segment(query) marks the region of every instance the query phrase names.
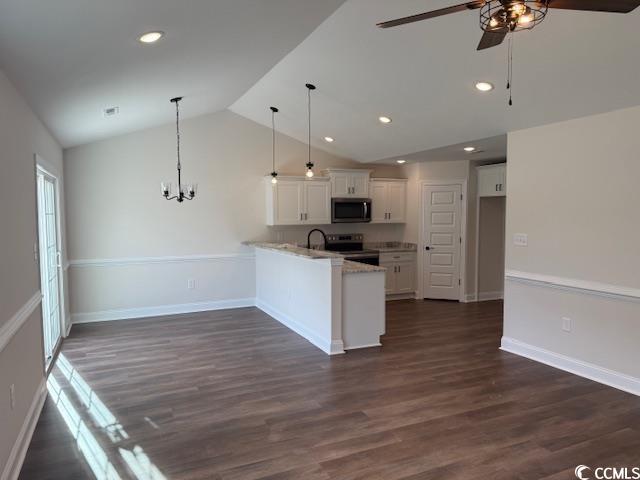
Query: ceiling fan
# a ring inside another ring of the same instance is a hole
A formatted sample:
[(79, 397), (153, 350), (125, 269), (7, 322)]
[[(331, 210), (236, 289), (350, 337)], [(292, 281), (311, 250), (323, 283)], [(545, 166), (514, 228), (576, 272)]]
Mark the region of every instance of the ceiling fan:
[(384, 22), (376, 25), (381, 28), (387, 28), (415, 22), (463, 11), (480, 9), (480, 25), (484, 33), (476, 50), (484, 50), (501, 44), (508, 33), (527, 29), (531, 29), (543, 21), (549, 8), (570, 10), (619, 13), (628, 13), (640, 6), (640, 0), (474, 0), (462, 4)]

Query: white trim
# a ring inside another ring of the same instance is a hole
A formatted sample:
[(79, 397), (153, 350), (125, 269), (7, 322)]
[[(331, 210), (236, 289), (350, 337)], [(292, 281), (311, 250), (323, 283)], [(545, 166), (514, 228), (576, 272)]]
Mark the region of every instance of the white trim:
[(178, 256), (142, 257), (109, 258), (105, 259), (78, 259), (69, 261), (69, 267), (105, 267), (135, 265), (177, 263), (206, 261), (243, 260), (253, 260), (256, 255), (248, 253), (237, 253), (233, 254), (206, 254), (200, 255)]
[(617, 372), (586, 362), (530, 345), (508, 337), (503, 336), (500, 349), (507, 352), (531, 359), (568, 372), (612, 387), (635, 395), (640, 395), (640, 379)]
[(476, 294), (474, 293), (470, 293), (472, 294), (466, 294), (464, 299), (464, 303), (472, 303), (477, 301)]
[(379, 341), (378, 343), (368, 344), (359, 345), (344, 347), (346, 351), (358, 349), (370, 348), (375, 347), (381, 347), (382, 345)]
[(344, 348), (343, 340), (333, 340), (326, 339), (301, 324), (289, 316), (261, 300), (256, 299), (255, 306), (290, 329), (304, 338), (324, 352), (330, 355), (340, 354), (345, 353)]
[(640, 289), (633, 288), (603, 283), (554, 276), (513, 270), (506, 270), (505, 275), (506, 280), (537, 286), (545, 287), (574, 292), (584, 294), (593, 295), (620, 300), (640, 302)]
[(183, 304), (165, 305), (146, 307), (141, 307), (126, 309), (119, 309), (85, 313), (76, 313), (71, 315), (73, 324), (98, 322), (118, 320), (124, 320), (190, 313), (248, 307), (254, 306), (255, 302), (254, 298), (243, 298), (237, 299), (199, 302)]
[(0, 328), (0, 352), (7, 346), (13, 337), (30, 317), (35, 310), (40, 304), (42, 300), (42, 296), (40, 291), (38, 291)]
[(45, 401), (47, 397), (46, 380), (43, 378), (37, 390), (19, 433), (17, 438), (13, 446), (6, 464), (1, 476), (0, 480), (17, 480), (36, 426)]
[(493, 291), (491, 292), (481, 292), (480, 291), (478, 300), (479, 302), (496, 300), (503, 299), (504, 297), (504, 292), (502, 291)]
[(424, 188), (428, 186), (460, 185), (463, 198), (461, 202), (461, 227), (460, 234), (462, 238), (460, 257), (460, 267), (459, 271), (460, 283), (460, 287), (458, 301), (464, 303), (466, 299), (466, 288), (467, 226), (468, 186), (468, 179), (437, 179), (427, 181), (419, 180), (419, 207), (418, 211), (419, 217), (418, 221), (419, 233), (417, 250), (418, 262), (418, 288), (417, 292), (419, 300), (426, 298), (425, 294), (424, 277), (423, 273), (424, 265), (424, 201)]

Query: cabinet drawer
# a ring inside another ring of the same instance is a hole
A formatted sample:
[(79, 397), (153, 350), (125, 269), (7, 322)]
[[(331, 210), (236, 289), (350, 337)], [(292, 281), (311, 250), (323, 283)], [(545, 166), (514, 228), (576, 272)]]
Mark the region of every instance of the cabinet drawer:
[(416, 252), (380, 252), (380, 264), (387, 263), (412, 262), (416, 260)]

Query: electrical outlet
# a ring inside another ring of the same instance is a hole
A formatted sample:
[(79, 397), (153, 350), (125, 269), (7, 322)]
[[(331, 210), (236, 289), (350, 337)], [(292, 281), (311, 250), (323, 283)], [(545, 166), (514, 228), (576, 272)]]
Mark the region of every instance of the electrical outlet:
[(193, 279), (188, 279), (187, 286), (187, 288), (191, 290), (194, 289), (195, 289), (195, 280)]
[(513, 237), (513, 244), (517, 246), (521, 246), (524, 247), (528, 246), (528, 235), (523, 233), (515, 233)]
[(571, 332), (571, 327), (572, 327), (571, 323), (571, 319), (566, 317), (562, 317), (562, 330), (566, 332)]
[(12, 411), (15, 407), (15, 385), (13, 384), (11, 384), (9, 388), (10, 400), (10, 407)]

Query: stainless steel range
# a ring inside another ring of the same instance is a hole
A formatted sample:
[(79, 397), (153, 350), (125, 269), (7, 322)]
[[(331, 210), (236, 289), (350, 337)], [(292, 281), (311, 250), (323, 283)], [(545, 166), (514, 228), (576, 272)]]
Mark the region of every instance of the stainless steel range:
[(325, 249), (331, 251), (343, 254), (347, 260), (373, 265), (379, 265), (379, 250), (363, 249), (363, 244), (364, 238), (362, 234), (330, 234), (326, 236), (326, 242)]

